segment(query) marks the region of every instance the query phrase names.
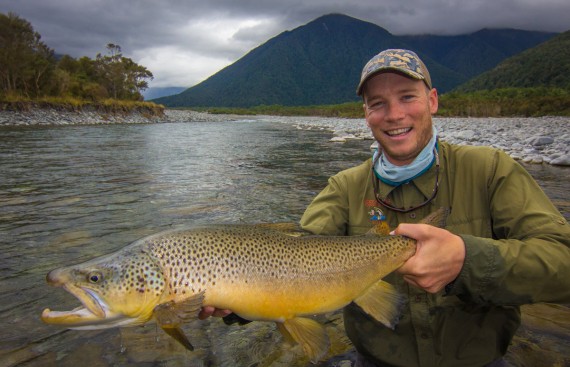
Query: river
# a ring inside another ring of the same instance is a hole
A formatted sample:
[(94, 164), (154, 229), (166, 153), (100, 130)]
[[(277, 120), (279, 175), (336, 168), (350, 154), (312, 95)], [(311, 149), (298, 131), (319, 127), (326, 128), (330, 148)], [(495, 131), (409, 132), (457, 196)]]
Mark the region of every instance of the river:
[[(76, 366), (88, 360), (88, 366), (142, 366), (271, 365), (291, 365), (300, 358), (300, 351), (282, 344), (271, 323), (253, 323), (246, 326), (226, 326), (217, 319), (192, 323), (187, 330), (197, 350), (189, 353), (153, 325), (138, 328), (91, 331), (70, 331), (43, 324), (38, 318), (45, 307), (60, 310), (77, 307), (78, 301), (64, 290), (47, 287), (44, 276), (53, 268), (82, 261), (120, 248), (138, 238), (162, 230), (190, 224), (211, 223), (244, 223), (298, 221), (304, 209), (325, 184), (328, 176), (367, 159), (371, 141), (353, 140), (343, 144), (330, 144), (327, 132), (296, 129), (290, 124), (260, 118), (255, 120), (133, 125), (0, 128), (0, 320), (0, 366)], [(570, 169), (544, 165), (526, 166), (566, 218), (570, 218)], [(338, 317), (333, 315), (327, 320), (333, 331), (333, 350), (340, 354), (350, 350), (343, 335)]]

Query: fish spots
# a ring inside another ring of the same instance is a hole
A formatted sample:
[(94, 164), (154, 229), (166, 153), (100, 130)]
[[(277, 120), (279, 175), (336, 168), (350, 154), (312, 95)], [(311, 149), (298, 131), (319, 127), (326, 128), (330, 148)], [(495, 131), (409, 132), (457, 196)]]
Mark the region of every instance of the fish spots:
[(391, 259), (393, 263), (401, 260), (402, 253), (416, 244), (411, 240), (396, 236), (383, 236), (330, 237), (312, 236), (293, 237), (270, 229), (244, 225), (224, 225), (165, 232), (149, 238), (145, 244), (145, 249), (156, 261), (164, 277), (164, 286), (171, 294), (195, 294), (222, 284), (254, 284), (258, 282), (286, 281), (294, 277), (309, 277), (314, 275), (353, 271), (354, 268)]

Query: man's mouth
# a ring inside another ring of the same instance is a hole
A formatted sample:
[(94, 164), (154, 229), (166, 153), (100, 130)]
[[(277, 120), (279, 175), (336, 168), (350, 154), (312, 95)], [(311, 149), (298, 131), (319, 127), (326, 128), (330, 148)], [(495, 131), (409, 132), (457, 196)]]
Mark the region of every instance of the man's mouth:
[(392, 137), (393, 137), (405, 134), (412, 130), (411, 126), (407, 128), (403, 128), (386, 131), (386, 134)]

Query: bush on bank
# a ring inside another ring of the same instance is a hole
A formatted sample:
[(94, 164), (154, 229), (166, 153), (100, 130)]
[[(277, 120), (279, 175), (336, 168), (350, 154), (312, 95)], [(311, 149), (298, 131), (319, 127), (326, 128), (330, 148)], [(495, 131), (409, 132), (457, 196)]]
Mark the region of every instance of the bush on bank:
[(125, 115), (137, 112), (149, 116), (164, 116), (164, 106), (156, 104), (152, 102), (106, 99), (99, 101), (91, 101), (70, 97), (46, 97), (35, 99), (28, 99), (20, 97), (5, 97), (0, 100), (0, 110), (24, 112), (33, 109), (51, 109), (61, 111), (79, 112), (86, 111), (93, 111), (108, 114), (118, 114)]

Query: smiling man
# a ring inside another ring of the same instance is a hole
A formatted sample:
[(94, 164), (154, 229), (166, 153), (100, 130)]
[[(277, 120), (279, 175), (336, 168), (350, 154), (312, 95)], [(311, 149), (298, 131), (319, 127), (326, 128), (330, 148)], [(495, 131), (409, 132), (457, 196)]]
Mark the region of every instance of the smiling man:
[[(365, 65), (357, 91), (363, 98), (366, 121), (380, 147), (372, 157), (362, 164), (331, 177), (327, 186), (308, 207), (301, 220), (304, 229), (319, 235), (356, 235), (366, 233), (376, 221), (386, 221), (395, 233), (417, 239), (416, 254), (394, 273), (385, 278), (408, 297), (398, 325), (392, 330), (375, 321), (355, 304), (347, 306), (344, 313), (346, 330), (358, 352), (358, 366), (507, 366), (502, 358), (520, 323), (519, 305), (538, 302), (570, 303), (570, 226), (525, 169), (503, 152), (489, 147), (455, 146), (439, 140), (431, 118), (438, 110), (438, 97), (426, 66), (413, 51), (392, 49), (380, 52)], [(445, 230), (416, 222), (440, 207), (452, 208)]]

